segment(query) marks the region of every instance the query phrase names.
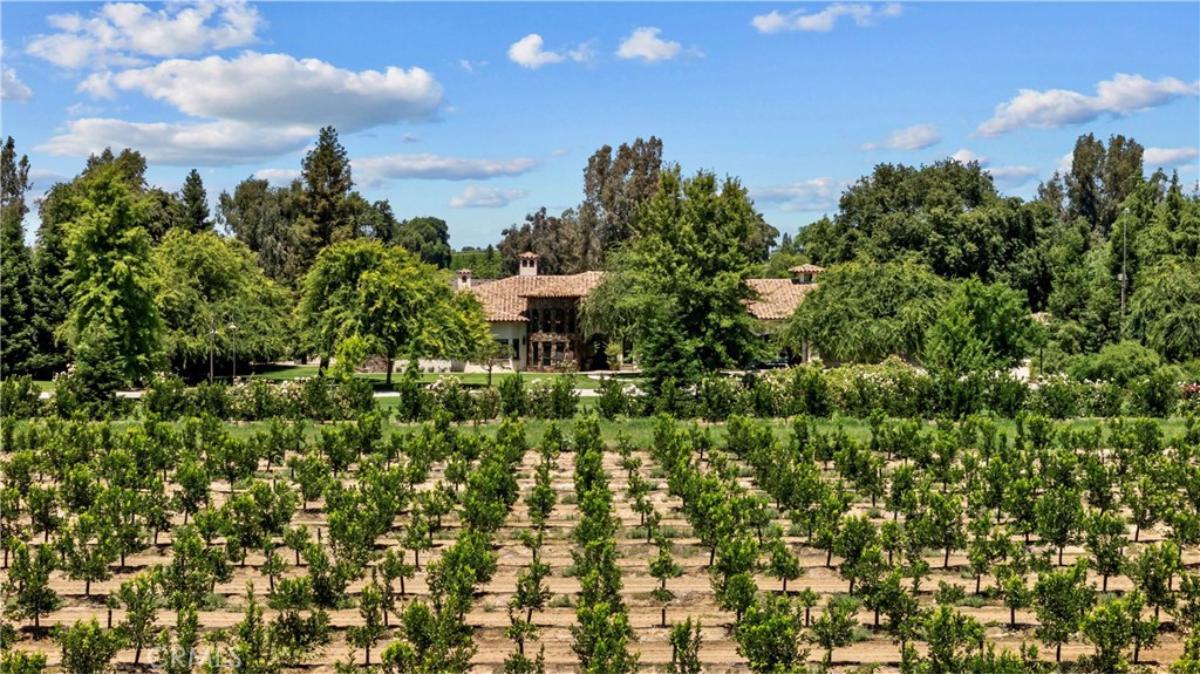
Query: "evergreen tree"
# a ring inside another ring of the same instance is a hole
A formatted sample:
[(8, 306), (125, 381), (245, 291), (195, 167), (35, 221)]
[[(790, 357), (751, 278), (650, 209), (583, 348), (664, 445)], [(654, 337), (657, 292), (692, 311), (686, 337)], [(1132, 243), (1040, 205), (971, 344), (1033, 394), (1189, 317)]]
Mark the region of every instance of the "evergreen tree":
[(34, 366), (36, 343), (34, 316), (35, 307), (31, 287), (33, 264), (31, 252), (25, 243), (23, 220), (28, 211), (25, 201), (25, 194), (30, 188), (28, 158), (23, 155), (17, 160), (14, 140), (10, 135), (0, 150), (0, 295), (3, 299), (3, 309), (0, 313), (0, 378), (31, 372)]
[(330, 126), (321, 129), (315, 146), (303, 159), (301, 176), (307, 219), (305, 235), (305, 260), (311, 262), (322, 249), (335, 241), (351, 237), (346, 235), (349, 221), (346, 203), (353, 184), (348, 154), (339, 141), (336, 129)]
[(210, 230), (212, 226), (207, 196), (200, 174), (196, 169), (191, 169), (186, 178), (180, 196), (186, 216), (186, 226), (193, 232), (201, 232)]

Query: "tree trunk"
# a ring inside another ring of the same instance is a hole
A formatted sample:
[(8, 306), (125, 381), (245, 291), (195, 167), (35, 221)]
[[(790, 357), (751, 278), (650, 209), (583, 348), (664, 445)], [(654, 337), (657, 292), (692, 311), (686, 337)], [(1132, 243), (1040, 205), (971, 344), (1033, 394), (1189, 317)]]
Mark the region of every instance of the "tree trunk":
[(951, 549), (951, 546), (947, 545), (945, 549), (944, 557), (943, 568), (948, 568)]
[(394, 360), (394, 354), (389, 352), (387, 356), (386, 378), (385, 383), (390, 388), (393, 380)]
[(1010, 606), (1010, 628), (1016, 628), (1015, 615), (1015, 607)]
[(1102, 579), (1102, 592), (1107, 592), (1108, 578), (1108, 574), (1103, 574)]
[(1061, 648), (1062, 644), (1057, 642), (1056, 647), (1056, 663), (1061, 663)]
[(666, 609), (665, 604), (661, 609), (661, 615), (660, 626), (666, 628)]
[(135, 656), (133, 661), (134, 665), (138, 665), (140, 661), (140, 655), (143, 647), (139, 644), (135, 648)]

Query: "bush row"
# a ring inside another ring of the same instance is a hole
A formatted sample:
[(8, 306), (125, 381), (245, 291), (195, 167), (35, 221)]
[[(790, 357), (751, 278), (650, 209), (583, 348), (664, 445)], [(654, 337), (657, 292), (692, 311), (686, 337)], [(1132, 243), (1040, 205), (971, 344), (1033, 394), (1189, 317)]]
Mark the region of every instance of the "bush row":
[[(987, 373), (956, 379), (936, 377), (895, 359), (878, 364), (821, 368), (814, 365), (735, 376), (714, 374), (687, 386), (667, 379), (654, 390), (644, 390), (626, 380), (609, 378), (599, 383), (596, 411), (605, 418), (659, 414), (719, 421), (736, 414), (755, 417), (828, 416), (835, 414), (863, 418), (879, 413), (892, 417), (961, 417), (985, 411), (1009, 418), (1026, 411), (1054, 418), (1133, 415), (1162, 417), (1200, 412), (1200, 384), (1179, 382), (1179, 371), (1163, 365), (1122, 385), (1051, 375), (1031, 384), (1002, 373)], [(94, 418), (126, 416), (139, 411), (165, 419), (208, 415), (229, 420), (256, 420), (279, 417), (331, 420), (346, 419), (375, 408), (370, 381), (317, 378), (279, 382), (257, 379), (233, 384), (205, 383), (189, 389), (177, 376), (163, 375), (151, 382), (139, 404), (121, 400), (101, 408), (83, 401), (67, 386), (58, 386), (49, 401), (38, 400), (38, 390), (29, 378), (10, 378), (0, 383), (0, 407), (6, 417), (21, 418), (45, 415)], [(532, 382), (517, 376), (504, 377), (495, 387), (468, 387), (452, 376), (426, 386), (414, 371), (397, 379), (395, 418), (406, 423), (444, 416), (453, 421), (489, 420), (502, 416), (560, 419), (573, 417), (580, 405), (573, 375)]]

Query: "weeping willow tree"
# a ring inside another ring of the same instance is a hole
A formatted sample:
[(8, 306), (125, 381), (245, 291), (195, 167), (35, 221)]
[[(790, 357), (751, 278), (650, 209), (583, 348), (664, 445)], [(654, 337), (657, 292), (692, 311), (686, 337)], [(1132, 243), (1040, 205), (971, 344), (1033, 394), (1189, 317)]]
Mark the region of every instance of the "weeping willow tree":
[(1179, 256), (1166, 258), (1141, 274), (1131, 304), (1130, 322), (1134, 333), (1150, 347), (1169, 360), (1178, 362), (1200, 357), (1200, 258)]
[(934, 324), (952, 285), (935, 275), (924, 266), (911, 262), (852, 262), (832, 267), (821, 276), (818, 288), (807, 295), (794, 314), (784, 332), (784, 341), (798, 351), (806, 344), (826, 361), (874, 363), (894, 354), (910, 360), (919, 360), (924, 348), (924, 334)]

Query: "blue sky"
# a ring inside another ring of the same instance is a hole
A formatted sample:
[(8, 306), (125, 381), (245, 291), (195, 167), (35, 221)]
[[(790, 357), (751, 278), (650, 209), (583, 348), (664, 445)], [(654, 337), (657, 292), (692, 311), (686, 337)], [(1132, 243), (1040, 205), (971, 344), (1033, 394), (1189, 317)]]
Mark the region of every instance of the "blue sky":
[(543, 205), (555, 212), (580, 202), (585, 159), (598, 147), (654, 134), (663, 139), (666, 157), (689, 172), (702, 168), (741, 178), (772, 225), (789, 233), (836, 207), (839, 190), (881, 162), (923, 163), (949, 156), (980, 159), (1006, 193), (1026, 196), (1058, 167), (1080, 133), (1131, 135), (1147, 147), (1148, 162), (1179, 170), (1188, 185), (1196, 182), (1200, 134), (1200, 4), (1035, 3), (413, 4), (231, 3), (209, 4), (4, 3), (0, 8), (3, 61), (2, 128), (32, 160), (37, 191), (78, 173), (89, 151), (129, 145), (148, 155), (151, 182), (175, 191), (191, 167), (199, 167), (212, 198), (251, 174), (289, 180), (319, 126), (330, 122), (341, 130), (360, 190), (370, 198), (389, 198), (398, 216), (435, 215), (448, 220), (454, 245), (481, 245), (498, 240), (500, 231)]

